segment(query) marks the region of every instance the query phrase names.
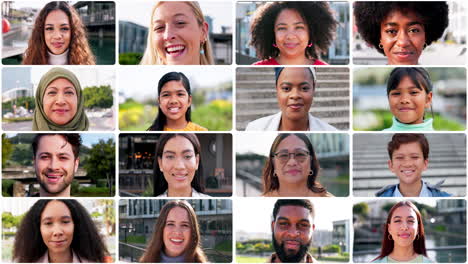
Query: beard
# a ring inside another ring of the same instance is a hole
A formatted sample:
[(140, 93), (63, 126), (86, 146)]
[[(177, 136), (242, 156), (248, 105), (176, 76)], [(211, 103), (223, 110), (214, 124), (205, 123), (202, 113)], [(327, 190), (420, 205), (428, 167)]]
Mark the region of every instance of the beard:
[(272, 239), (274, 248), (277, 255), (279, 259), (280, 259), (282, 263), (298, 263), (302, 261), (304, 257), (307, 253), (310, 246), (311, 242), (312, 239), (309, 240), (307, 244), (302, 244), (302, 242), (301, 242), (299, 250), (295, 253), (294, 253), (289, 250), (285, 250), (284, 247), (284, 243), (278, 244), (278, 243), (274, 236), (274, 233), (272, 233)]
[(53, 188), (56, 190), (51, 190), (51, 189), (47, 183), (42, 178), (46, 179), (47, 178), (46, 174), (49, 170), (45, 169), (38, 176), (36, 173), (36, 177), (38, 181), (41, 188), (46, 192), (51, 195), (55, 195), (59, 194), (65, 190), (72, 183), (74, 176), (75, 175), (70, 175), (65, 171), (61, 172), (63, 173), (62, 179), (63, 178), (62, 182), (57, 187)]

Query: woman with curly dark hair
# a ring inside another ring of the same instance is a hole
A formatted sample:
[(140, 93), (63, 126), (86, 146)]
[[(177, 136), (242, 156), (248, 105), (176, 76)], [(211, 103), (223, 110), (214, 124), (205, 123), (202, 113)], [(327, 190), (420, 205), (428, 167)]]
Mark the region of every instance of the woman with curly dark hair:
[(36, 18), (35, 23), (24, 57), (22, 64), (29, 65), (34, 64), (40, 64), (63, 65), (67, 64), (78, 65), (91, 65), (95, 64), (95, 59), (88, 43), (85, 27), (80, 17), (75, 9), (66, 2), (62, 1), (54, 1), (45, 5)]
[(101, 263), (105, 263), (112, 262), (110, 255), (94, 223), (86, 209), (78, 202), (72, 199), (53, 200), (45, 199), (41, 199), (36, 202), (26, 214), (22, 220), (15, 238), (13, 253), (13, 261), (21, 263), (84, 263), (88, 262)]
[(426, 47), (441, 37), (448, 25), (448, 6), (445, 1), (431, 2), (382, 2), (354, 2), (354, 11), (355, 23), (361, 36), (365, 41), (387, 57), (388, 65), (417, 65), (421, 54)]
[(258, 57), (263, 60), (253, 64), (255, 65), (322, 65), (327, 64), (320, 60), (320, 54), (325, 53), (333, 40), (337, 24), (329, 5), (327, 2), (308, 2), (270, 2), (263, 5), (256, 10), (251, 27), (251, 33), (252, 35), (251, 44), (255, 47)]

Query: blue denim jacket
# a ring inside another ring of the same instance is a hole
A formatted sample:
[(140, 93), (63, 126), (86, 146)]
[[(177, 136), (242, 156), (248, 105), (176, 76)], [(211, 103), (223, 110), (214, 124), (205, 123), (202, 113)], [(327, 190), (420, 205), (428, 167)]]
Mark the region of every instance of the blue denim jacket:
[[(440, 190), (441, 186), (445, 180), (443, 180), (433, 185), (426, 182), (425, 183), (427, 186), (432, 195), (432, 197), (450, 197), (453, 195), (451, 194)], [(394, 184), (392, 185), (388, 185), (379, 190), (375, 195), (377, 197), (393, 197), (395, 190), (398, 186), (398, 184)]]

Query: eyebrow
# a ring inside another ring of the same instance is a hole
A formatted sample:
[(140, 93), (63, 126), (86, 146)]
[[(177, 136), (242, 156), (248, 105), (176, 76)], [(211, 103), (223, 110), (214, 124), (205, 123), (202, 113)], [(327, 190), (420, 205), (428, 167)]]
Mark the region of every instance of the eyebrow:
[[(61, 24), (60, 25), (60, 26), (69, 25), (69, 23), (63, 23)], [(54, 26), (54, 24), (49, 24), (51, 23), (47, 24), (45, 25), (47, 26)]]
[[(299, 83), (299, 85), (303, 85), (306, 84), (310, 85), (310, 82), (306, 81)], [(286, 84), (290, 85), (293, 85), (293, 83), (289, 82), (284, 82), (280, 83), (280, 85)]]
[[(277, 221), (281, 220), (285, 220), (289, 221), (289, 218), (282, 216), (278, 216)], [(304, 221), (309, 223), (311, 222), (307, 219), (300, 219), (299, 222), (304, 222)]]
[[(300, 150), (307, 151), (309, 151), (305, 148), (295, 148), (294, 151)], [(278, 152), (284, 152), (282, 151), (286, 152), (289, 150), (287, 149), (279, 149)]]
[[(410, 22), (406, 24), (407, 26), (420, 25), (422, 26), (423, 24), (421, 22), (413, 21), (411, 22)], [(398, 26), (398, 23), (396, 22), (387, 22), (389, 23), (385, 23), (384, 26)]]
[[(393, 216), (392, 219), (399, 218), (399, 219), (404, 217), (400, 216)], [(411, 216), (406, 217), (408, 218), (415, 219), (415, 217)]]
[[(57, 155), (62, 156), (71, 156), (71, 154), (64, 152), (60, 152), (58, 153), (57, 154)], [(38, 155), (44, 155), (42, 154), (50, 155), (54, 155), (50, 152), (45, 151), (43, 152), (39, 152)]]
[[(168, 153), (171, 154), (176, 154), (176, 153), (175, 151), (167, 150), (162, 153), (164, 154)], [(194, 153), (194, 151), (190, 149), (185, 149), (187, 150), (183, 150), (182, 153), (187, 153), (189, 152)]]
[[(306, 23), (300, 21), (298, 22), (293, 23), (293, 25), (304, 24)], [(279, 23), (274, 26), (287, 25), (286, 23), (285, 23)]]
[(161, 94), (166, 93), (177, 92), (175, 93), (180, 92), (186, 92), (186, 93), (188, 92), (184, 89), (178, 89), (180, 90), (170, 91), (161, 91)]
[[(48, 89), (60, 89), (58, 87), (54, 86), (49, 86), (45, 89), (47, 90)], [(67, 86), (63, 88), (66, 89), (71, 89), (75, 90), (76, 89), (72, 86)]]
[[(173, 220), (167, 220), (166, 223), (174, 223), (177, 221)], [(188, 221), (181, 221), (181, 223), (186, 224), (190, 224), (190, 222)]]
[[(72, 219), (72, 217), (68, 215), (64, 215), (59, 217), (61, 218), (59, 219)], [(53, 219), (55, 217), (46, 217), (42, 219), (41, 222), (47, 220)]]
[[(183, 13), (178, 13), (174, 15), (173, 16), (173, 17), (184, 16), (185, 17), (189, 17)], [(157, 19), (159, 20), (154, 20), (154, 23), (159, 23), (164, 21), (165, 20)]]

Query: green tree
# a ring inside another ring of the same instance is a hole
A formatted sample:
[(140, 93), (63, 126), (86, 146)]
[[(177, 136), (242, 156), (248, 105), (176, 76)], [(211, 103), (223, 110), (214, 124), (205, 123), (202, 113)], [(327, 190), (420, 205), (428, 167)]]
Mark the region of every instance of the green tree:
[(36, 108), (35, 107), (35, 101), (34, 97), (19, 97), (14, 101), (10, 101), (3, 103), (2, 104), (2, 109), (5, 110), (9, 111), (13, 111), (13, 106), (14, 104), (18, 107), (22, 106), (28, 110)]
[(10, 213), (12, 212), (3, 212), (2, 215), (2, 227), (5, 228), (18, 227), (21, 222), (21, 221), (24, 216), (25, 215), (14, 216)]
[(108, 108), (112, 107), (113, 103), (113, 92), (110, 86), (111, 85), (103, 85), (103, 86), (96, 87), (98, 86), (93, 86), (84, 88), (83, 93), (85, 104), (84, 103), (85, 108)]
[(367, 203), (362, 202), (362, 203), (355, 204), (353, 207), (353, 214), (363, 217), (365, 217), (367, 216), (369, 211), (369, 207), (368, 207)]
[(115, 224), (116, 220), (115, 215), (114, 202), (115, 201), (111, 200), (106, 199), (108, 200), (98, 200), (98, 204), (104, 206), (104, 210), (103, 215), (104, 219), (104, 223), (106, 227), (107, 233), (109, 235), (114, 235), (115, 233)]
[(93, 145), (86, 159), (85, 158), (86, 164), (83, 166), (86, 171), (88, 177), (90, 177), (93, 183), (97, 184), (99, 179), (111, 179), (114, 177), (115, 163), (115, 144), (113, 138), (111, 138), (106, 141), (102, 139), (96, 144)]
[(32, 166), (32, 159), (33, 155), (32, 146), (29, 144), (16, 144), (13, 151), (11, 158), (11, 160), (23, 166)]
[(11, 156), (13, 152), (13, 146), (8, 138), (6, 138), (6, 134), (2, 134), (2, 167), (4, 167), (6, 166), (6, 162)]

